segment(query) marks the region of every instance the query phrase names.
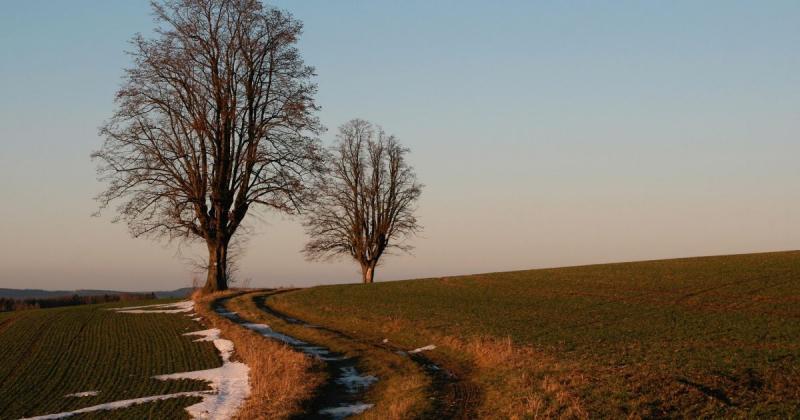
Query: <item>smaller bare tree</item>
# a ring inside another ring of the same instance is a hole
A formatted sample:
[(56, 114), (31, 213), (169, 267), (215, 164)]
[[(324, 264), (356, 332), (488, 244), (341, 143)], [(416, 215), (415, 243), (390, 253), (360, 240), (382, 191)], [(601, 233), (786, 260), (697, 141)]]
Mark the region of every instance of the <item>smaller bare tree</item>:
[(329, 259), (348, 254), (360, 264), (364, 283), (372, 283), (379, 258), (391, 249), (409, 252), (412, 247), (403, 242), (421, 229), (414, 214), (415, 205), (421, 193), (422, 184), (417, 183), (415, 173), (405, 160), (408, 149), (400, 145), (396, 138), (375, 127), (367, 121), (354, 119), (340, 127), (336, 143), (328, 153), (325, 174), (316, 183), (317, 196), (313, 204), (309, 207), (304, 225), (310, 238), (304, 249), (306, 256), (311, 260)]

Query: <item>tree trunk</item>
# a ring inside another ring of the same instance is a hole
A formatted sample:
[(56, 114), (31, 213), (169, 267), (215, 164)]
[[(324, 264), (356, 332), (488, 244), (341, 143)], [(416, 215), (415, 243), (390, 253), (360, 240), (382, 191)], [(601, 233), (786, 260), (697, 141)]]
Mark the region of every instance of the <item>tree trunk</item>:
[(227, 269), (227, 252), (228, 244), (224, 242), (216, 243), (208, 242), (209, 255), (207, 281), (203, 289), (203, 293), (211, 293), (219, 291), (223, 291), (228, 289)]
[(375, 264), (364, 264), (366, 265), (362, 265), (362, 279), (363, 283), (368, 284), (374, 283), (373, 282), (374, 276)]

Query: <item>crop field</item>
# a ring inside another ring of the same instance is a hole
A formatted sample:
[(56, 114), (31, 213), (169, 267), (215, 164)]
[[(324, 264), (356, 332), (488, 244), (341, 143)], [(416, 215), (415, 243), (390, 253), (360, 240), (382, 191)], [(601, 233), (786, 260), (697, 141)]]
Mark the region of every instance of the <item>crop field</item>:
[(481, 388), (481, 414), (503, 414), (503, 410), (527, 415), (634, 416), (795, 416), (800, 410), (800, 251), (598, 265), (356, 285), (325, 286), (274, 295), (266, 303), (286, 314), (375, 342), (386, 339), (408, 349), (433, 344), (437, 348), (425, 354)]
[[(121, 304), (103, 304), (47, 309), (29, 310), (0, 314), (0, 418), (8, 419), (64, 412), (113, 401), (163, 394), (207, 389), (205, 382), (182, 380), (153, 380), (152, 375), (212, 368), (220, 365), (219, 356), (211, 342), (194, 342), (192, 337), (181, 336), (185, 332), (198, 330), (199, 325), (182, 314), (133, 314), (117, 313), (105, 309)], [(184, 407), (201, 400), (195, 397), (172, 399), (142, 404), (128, 408), (80, 415), (71, 418), (187, 418)], [(70, 397), (66, 395), (87, 391), (100, 391), (96, 396)], [(128, 305), (140, 305), (149, 303), (136, 302)]]

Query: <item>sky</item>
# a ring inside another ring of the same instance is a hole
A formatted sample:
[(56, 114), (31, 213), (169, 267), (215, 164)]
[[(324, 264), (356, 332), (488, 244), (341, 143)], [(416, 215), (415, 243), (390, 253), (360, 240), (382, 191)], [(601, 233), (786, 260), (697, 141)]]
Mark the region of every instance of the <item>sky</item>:
[[(357, 117), (379, 124), (411, 149), (409, 159), (425, 187), (417, 212), (424, 231), (410, 242), (416, 247), (412, 255), (388, 255), (375, 273), (378, 281), (620, 261), (800, 249), (800, 10), (798, 1), (634, 1), (519, 2), (437, 1), (319, 1), (269, 3), (292, 13), (306, 25), (299, 47), (306, 62), (316, 68), (323, 142), (330, 145), (338, 125)], [(124, 53), (133, 34), (154, 29), (148, 2), (132, 0), (25, 1), (3, 3), (0, 32), (0, 288), (163, 290), (188, 286), (194, 277), (191, 259), (204, 256), (196, 247), (131, 238), (125, 225), (111, 223), (112, 211), (91, 218), (98, 205), (92, 198), (103, 189), (89, 155), (102, 144), (96, 129), (113, 113), (113, 98), (130, 58)], [(359, 281), (360, 271), (352, 261), (307, 262), (300, 252), (306, 239), (299, 219), (266, 212), (256, 215), (237, 276), (239, 286), (301, 286)]]

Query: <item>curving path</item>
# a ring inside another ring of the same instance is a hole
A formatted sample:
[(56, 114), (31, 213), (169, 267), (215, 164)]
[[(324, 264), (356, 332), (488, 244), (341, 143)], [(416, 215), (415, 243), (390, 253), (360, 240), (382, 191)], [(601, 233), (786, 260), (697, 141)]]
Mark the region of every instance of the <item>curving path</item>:
[[(436, 364), (420, 352), (411, 353), (388, 342), (382, 342), (378, 343), (370, 342), (373, 347), (405, 355), (421, 367), (431, 380), (431, 386), (428, 392), (434, 403), (431, 412), (425, 414), (425, 418), (446, 419), (473, 419), (477, 417), (475, 413), (481, 397), (479, 388), (473, 384), (461, 379), (452, 372)], [(281, 319), (288, 323), (326, 331), (344, 340), (364, 343), (365, 341), (329, 327), (314, 325), (287, 315), (269, 306), (268, 301), (269, 295), (265, 296), (259, 296), (254, 299), (257, 307), (270, 315)]]
[(363, 392), (379, 379), (373, 376), (362, 375), (357, 368), (357, 359), (331, 351), (326, 347), (307, 342), (273, 330), (267, 324), (255, 323), (241, 317), (238, 313), (229, 311), (224, 304), (229, 300), (242, 295), (220, 299), (214, 305), (215, 312), (241, 325), (266, 337), (280, 341), (299, 351), (322, 360), (327, 367), (329, 380), (324, 384), (318, 392), (318, 396), (311, 402), (308, 412), (302, 415), (302, 419), (342, 419), (366, 411), (374, 405), (363, 402)]

